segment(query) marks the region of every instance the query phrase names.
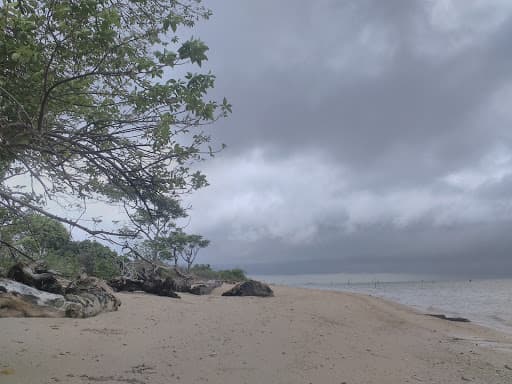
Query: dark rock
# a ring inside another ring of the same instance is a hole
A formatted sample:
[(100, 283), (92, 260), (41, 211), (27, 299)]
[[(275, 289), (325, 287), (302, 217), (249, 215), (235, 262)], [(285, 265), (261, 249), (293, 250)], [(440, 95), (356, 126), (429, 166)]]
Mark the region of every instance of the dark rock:
[(253, 280), (249, 280), (237, 284), (229, 290), (223, 293), (222, 296), (248, 296), (269, 297), (274, 296), (272, 289), (268, 285), (258, 281)]

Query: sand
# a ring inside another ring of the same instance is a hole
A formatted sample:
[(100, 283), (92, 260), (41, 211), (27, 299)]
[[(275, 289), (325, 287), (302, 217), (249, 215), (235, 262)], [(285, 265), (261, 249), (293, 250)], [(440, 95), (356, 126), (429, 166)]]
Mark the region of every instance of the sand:
[(403, 306), (369, 296), (281, 287), (275, 287), (275, 298), (221, 297), (218, 289), (213, 295), (200, 297), (184, 294), (181, 300), (141, 294), (121, 294), (122, 305), (119, 311), (87, 319), (0, 319), (0, 384), (76, 383), (137, 384), (200, 383), (221, 384), (320, 383), (375, 384), (424, 383), (512, 383), (512, 336), (471, 324), (456, 323), (429, 317)]

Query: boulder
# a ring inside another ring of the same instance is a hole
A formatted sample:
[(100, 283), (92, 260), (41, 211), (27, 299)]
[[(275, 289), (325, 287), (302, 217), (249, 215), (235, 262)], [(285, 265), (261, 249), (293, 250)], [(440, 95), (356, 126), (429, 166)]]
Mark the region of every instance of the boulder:
[(229, 290), (223, 293), (222, 296), (248, 296), (269, 297), (274, 296), (272, 289), (268, 285), (258, 281), (253, 280), (249, 280), (237, 284)]

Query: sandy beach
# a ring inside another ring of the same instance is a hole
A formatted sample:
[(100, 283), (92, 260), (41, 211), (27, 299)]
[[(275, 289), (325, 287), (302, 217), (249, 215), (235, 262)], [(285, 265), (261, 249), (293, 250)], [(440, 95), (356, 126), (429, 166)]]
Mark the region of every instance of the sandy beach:
[(119, 311), (85, 319), (0, 319), (0, 384), (72, 383), (139, 384), (200, 383), (224, 384), (301, 383), (369, 384), (404, 383), (512, 383), (512, 336), (467, 323), (456, 323), (429, 317), (403, 306), (372, 297), (352, 294), (281, 287), (273, 287), (277, 296), (273, 298), (221, 297), (222, 288), (208, 296), (182, 295), (182, 300), (139, 294), (119, 294), (123, 303)]

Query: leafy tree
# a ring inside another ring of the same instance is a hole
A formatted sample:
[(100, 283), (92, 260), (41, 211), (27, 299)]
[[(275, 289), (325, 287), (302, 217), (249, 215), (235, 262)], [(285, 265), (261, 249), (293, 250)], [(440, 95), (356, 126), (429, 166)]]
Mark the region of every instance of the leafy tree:
[[(139, 236), (155, 239), (159, 237), (158, 223), (171, 221), (186, 214), (179, 203), (182, 195), (207, 185), (206, 177), (190, 165), (215, 151), (208, 145), (211, 139), (202, 127), (229, 113), (232, 108), (225, 99), (221, 103), (207, 99), (214, 84), (215, 75), (182, 70), (200, 65), (206, 60), (208, 47), (196, 38), (182, 40), (184, 28), (193, 27), (198, 20), (211, 16), (198, 0), (76, 0), (64, 1), (44, 0), (0, 1), (0, 207), (10, 219), (36, 213), (82, 229), (92, 235), (115, 241)], [(122, 228), (122, 222), (113, 230), (97, 222), (92, 225), (50, 211), (46, 204), (50, 199), (64, 206), (79, 206), (85, 210), (88, 201), (101, 201), (122, 207), (130, 219), (128, 226)], [(66, 200), (69, 196), (75, 197), (70, 204)]]
[(205, 239), (200, 235), (190, 234), (192, 235), (186, 235), (185, 243), (180, 253), (181, 257), (187, 266), (187, 271), (190, 271), (192, 265), (195, 261), (200, 250), (208, 246), (210, 242), (209, 240)]
[(200, 250), (208, 246), (210, 241), (202, 237), (204, 236), (193, 234), (188, 234), (179, 228), (170, 232), (165, 232), (165, 236), (161, 236), (148, 240), (142, 241), (134, 250), (137, 256), (151, 262), (162, 261), (173, 261), (176, 268), (180, 258), (186, 263), (188, 272), (195, 261)]
[[(85, 270), (88, 274), (106, 279), (119, 275), (120, 271), (119, 266), (120, 256), (110, 248), (95, 241), (88, 240), (80, 241), (72, 241), (69, 233), (63, 225), (59, 222), (41, 215), (30, 215), (19, 219), (8, 225), (0, 227), (0, 239), (9, 239), (9, 244), (15, 246), (17, 250), (30, 259), (46, 261), (50, 267), (67, 276), (74, 276), (81, 270)], [(3, 248), (3, 252), (0, 252), (0, 266), (8, 267), (17, 261), (9, 251), (10, 248)]]
[(67, 246), (70, 241), (70, 234), (62, 223), (44, 216), (38, 215), (30, 215), (25, 220), (18, 222), (16, 236), (17, 244), (22, 247), (25, 252), (42, 258), (49, 253), (58, 251)]
[(10, 252), (16, 249), (24, 255), (32, 259), (37, 258), (42, 258), (53, 252), (67, 246), (70, 241), (70, 235), (64, 226), (59, 222), (43, 216), (31, 214), (23, 217), (14, 219), (10, 216), (8, 211), (0, 209), (0, 245), (8, 245), (0, 254), (12, 256)]
[(181, 230), (176, 230), (171, 233), (167, 238), (163, 239), (162, 240), (166, 247), (167, 246), (170, 251), (171, 255), (170, 259), (174, 261), (174, 266), (177, 267), (179, 258), (180, 256), (185, 250), (188, 242), (189, 236)]
[(175, 204), (172, 207), (151, 217), (140, 212), (132, 217), (132, 224), (139, 232), (143, 234), (145, 240), (137, 244), (132, 250), (136, 257), (142, 258), (152, 262), (159, 260), (175, 260), (176, 266), (177, 254), (184, 245), (184, 234), (181, 229), (176, 227), (175, 220), (187, 216), (185, 211), (179, 204)]
[(173, 262), (175, 267), (177, 267), (178, 262), (189, 242), (189, 235), (185, 233), (182, 229), (178, 228), (168, 232), (162, 233), (158, 236), (152, 237), (138, 244), (134, 249), (139, 257), (143, 258), (150, 261), (169, 261)]
[(87, 274), (99, 277), (105, 279), (111, 278), (120, 274), (119, 261), (119, 257), (116, 252), (115, 252), (108, 247), (96, 241), (86, 240), (79, 242), (75, 242), (76, 246), (78, 258), (80, 264)]

